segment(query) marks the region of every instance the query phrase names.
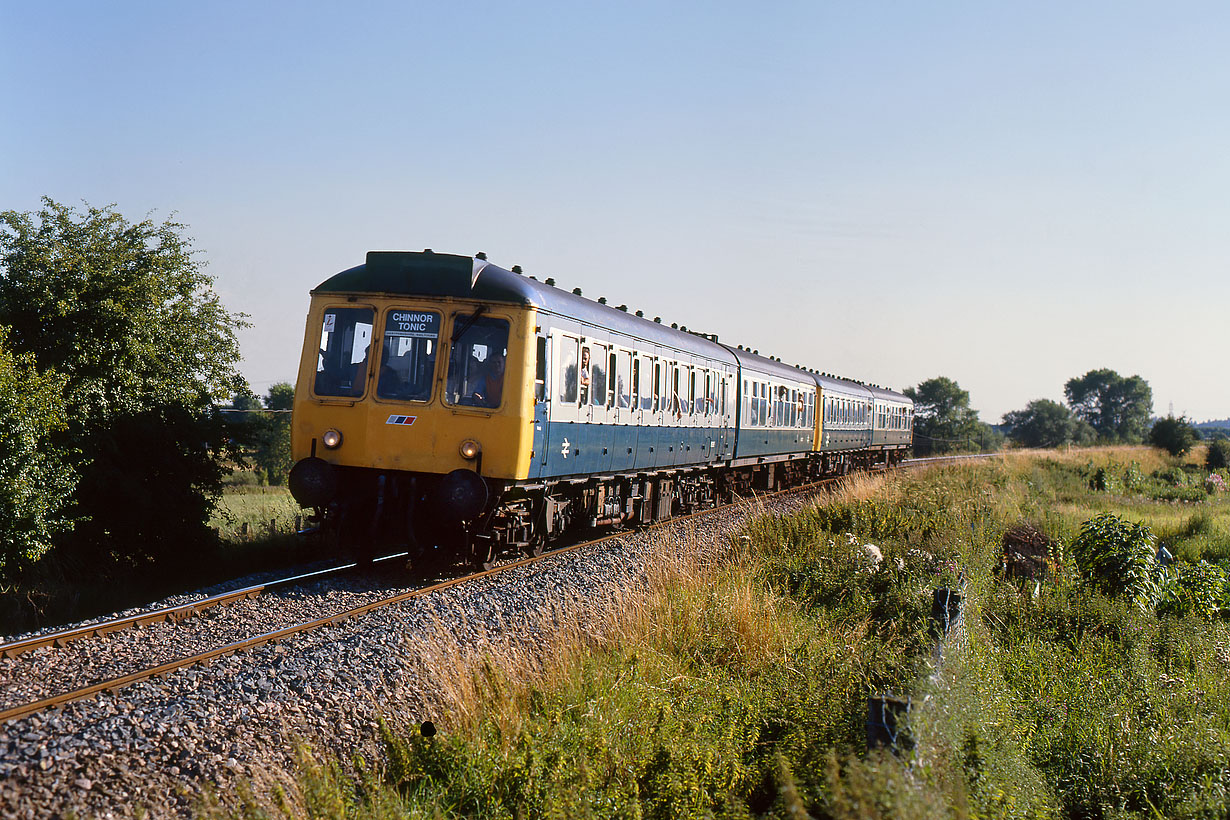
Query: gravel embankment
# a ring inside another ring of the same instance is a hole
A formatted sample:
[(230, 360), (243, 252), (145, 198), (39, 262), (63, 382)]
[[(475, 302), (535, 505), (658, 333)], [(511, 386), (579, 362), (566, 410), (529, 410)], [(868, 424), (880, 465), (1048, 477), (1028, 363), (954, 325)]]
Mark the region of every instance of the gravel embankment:
[[(348, 758), (356, 750), (372, 761), (381, 755), (374, 728), (382, 716), (397, 728), (428, 719), (448, 723), (431, 705), (450, 669), (434, 667), (429, 639), (479, 647), (489, 639), (539, 646), (552, 613), (566, 617), (603, 604), (643, 577), (646, 558), (654, 549), (708, 551), (720, 546), (751, 512), (746, 508), (726, 510), (647, 533), (632, 535), (414, 599), (358, 618), (91, 699), (0, 726), (0, 818), (37, 818), (69, 814), (103, 817), (188, 817), (207, 788), (225, 796), (238, 777), (254, 783), (258, 790), (295, 777), (294, 742), (306, 739), (316, 750)], [(372, 581), (332, 579), (310, 587), (283, 590), (176, 625), (159, 625), (3, 661), (0, 670), (4, 702), (28, 702), (44, 683), (71, 672), (106, 678), (165, 654), (179, 658), (205, 642), (215, 646), (307, 618), (336, 613), (367, 600), (396, 593), (386, 574), (376, 589)], [(790, 512), (808, 503), (802, 496), (770, 501), (773, 512)]]

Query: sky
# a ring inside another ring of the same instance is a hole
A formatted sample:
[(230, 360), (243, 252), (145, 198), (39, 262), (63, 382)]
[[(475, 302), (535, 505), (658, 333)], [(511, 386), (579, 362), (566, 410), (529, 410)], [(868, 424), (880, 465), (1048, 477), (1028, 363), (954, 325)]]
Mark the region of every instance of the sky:
[(989, 423), (1039, 397), (1062, 401), (1064, 382), (1099, 367), (1145, 378), (1154, 390), (1154, 410), (1200, 420), (1230, 417), (1230, 384), (1224, 366), (1230, 281), (1230, 3), (720, 2), (519, 3), (79, 2), (0, 0), (0, 210), (34, 211), (44, 195), (66, 204), (115, 205), (127, 218), (183, 221), (226, 305), (252, 322), (240, 335), (244, 372), (258, 393), (295, 378), (311, 288), (375, 250), (485, 251), (491, 261), (687, 326), (795, 363), (900, 389), (940, 375), (957, 380)]

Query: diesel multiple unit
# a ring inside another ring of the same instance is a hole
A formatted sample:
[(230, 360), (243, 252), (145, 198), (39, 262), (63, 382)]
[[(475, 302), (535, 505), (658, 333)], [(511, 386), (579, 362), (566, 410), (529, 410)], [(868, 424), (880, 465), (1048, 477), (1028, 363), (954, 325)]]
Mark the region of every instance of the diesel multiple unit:
[(912, 401), (899, 393), (802, 369), (600, 303), (473, 257), (423, 252), (370, 252), (365, 264), (340, 272), (313, 290), (294, 407), (292, 491), (299, 502), (315, 509), (325, 531), (361, 550), (383, 543), (405, 543), (422, 562), (462, 559), (481, 567), (506, 548), (535, 553), (556, 534), (575, 527), (648, 523), (755, 490), (770, 490), (857, 468), (895, 464), (911, 448)]

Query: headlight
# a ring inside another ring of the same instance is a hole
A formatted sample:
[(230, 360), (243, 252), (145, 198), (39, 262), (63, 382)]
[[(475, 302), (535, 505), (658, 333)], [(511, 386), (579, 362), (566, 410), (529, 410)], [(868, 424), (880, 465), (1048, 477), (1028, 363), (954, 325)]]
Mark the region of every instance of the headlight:
[(464, 459), (471, 460), (477, 457), (481, 451), (481, 447), (478, 442), (472, 439), (467, 439), (461, 443), (459, 450), (460, 454)]
[(336, 449), (341, 446), (343, 438), (341, 432), (335, 429), (329, 429), (322, 436), (322, 442), (325, 448), (330, 449)]

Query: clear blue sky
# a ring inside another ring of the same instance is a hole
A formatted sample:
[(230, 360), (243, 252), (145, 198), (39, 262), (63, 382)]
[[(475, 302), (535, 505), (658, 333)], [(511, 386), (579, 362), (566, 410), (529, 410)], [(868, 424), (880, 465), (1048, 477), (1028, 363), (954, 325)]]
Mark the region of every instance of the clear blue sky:
[(230, 309), (249, 313), (254, 327), (242, 334), (245, 372), (258, 391), (295, 376), (310, 288), (377, 248), (487, 253), (493, 262), (545, 277), (797, 363), (901, 388), (941, 374), (958, 380), (986, 421), (1043, 396), (1061, 401), (1064, 381), (1099, 366), (1146, 378), (1154, 388), (1155, 408), (1201, 419), (1230, 417), (1230, 383), (1224, 369), (1230, 287), (1230, 3), (597, 3), (0, 2), (0, 71), (5, 79), (0, 140), (0, 209), (34, 210), (43, 194), (68, 203), (115, 204), (129, 218), (177, 216), (188, 224)]

